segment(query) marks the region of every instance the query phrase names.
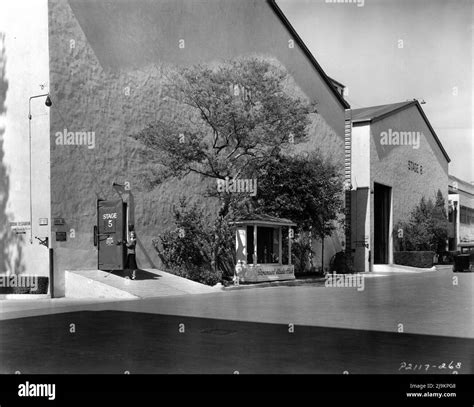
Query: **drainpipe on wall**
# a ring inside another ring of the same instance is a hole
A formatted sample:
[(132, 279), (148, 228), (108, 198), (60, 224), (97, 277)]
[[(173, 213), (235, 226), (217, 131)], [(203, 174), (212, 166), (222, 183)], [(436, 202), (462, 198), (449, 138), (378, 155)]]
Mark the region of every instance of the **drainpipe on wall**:
[(54, 249), (51, 247), (49, 247), (49, 282), (50, 298), (54, 298)]
[(44, 246), (48, 249), (49, 255), (49, 285), (50, 297), (54, 299), (54, 254), (53, 249), (50, 245), (51, 240), (48, 236), (43, 239), (36, 236), (34, 237), (39, 241), (39, 245), (43, 245)]

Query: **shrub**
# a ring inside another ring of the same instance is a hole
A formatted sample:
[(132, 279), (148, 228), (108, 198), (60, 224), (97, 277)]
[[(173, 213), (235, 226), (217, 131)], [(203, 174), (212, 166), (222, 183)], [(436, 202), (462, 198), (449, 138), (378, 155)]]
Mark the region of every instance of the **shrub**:
[(339, 251), (333, 256), (330, 261), (330, 272), (335, 272), (338, 274), (344, 274), (351, 273), (352, 267), (351, 256), (343, 251)]
[(178, 276), (202, 283), (208, 285), (212, 286), (216, 284), (222, 280), (222, 274), (220, 271), (214, 272), (203, 267), (199, 267), (188, 264), (189, 265), (179, 267), (175, 265), (167, 267), (167, 271)]
[(314, 254), (314, 253), (311, 247), (310, 240), (308, 236), (304, 234), (300, 234), (292, 243), (292, 262), (294, 265), (296, 274), (302, 274), (308, 271), (310, 267), (309, 260), (310, 254)]
[(433, 266), (433, 259), (436, 252), (430, 251), (402, 251), (398, 252), (394, 252), (394, 263), (396, 264), (424, 268), (429, 268)]
[(445, 252), (448, 234), (447, 229), (448, 225), (444, 198), (439, 190), (434, 204), (431, 199), (427, 200), (423, 197), (418, 205), (413, 210), (408, 221), (404, 221), (398, 222), (394, 229), (394, 235), (397, 236), (399, 228), (403, 230), (403, 237), (398, 239), (397, 246), (400, 251), (434, 251), (439, 254)]
[(174, 209), (175, 230), (165, 232), (164, 234), (153, 240), (153, 244), (166, 270), (172, 273), (204, 284), (213, 285), (224, 279), (230, 280), (234, 272), (235, 256), (233, 248), (234, 240), (234, 234), (226, 219), (218, 216), (214, 223), (207, 222), (202, 210), (195, 205), (188, 209), (185, 200), (181, 199), (179, 208)]

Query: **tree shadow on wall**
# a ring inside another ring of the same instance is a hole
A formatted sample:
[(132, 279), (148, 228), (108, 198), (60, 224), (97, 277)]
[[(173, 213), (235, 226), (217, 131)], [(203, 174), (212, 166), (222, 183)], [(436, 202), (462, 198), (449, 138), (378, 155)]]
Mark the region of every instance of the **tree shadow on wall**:
[[(0, 126), (0, 273), (9, 272), (18, 274), (24, 271), (24, 267), (22, 264), (22, 258), (21, 235), (16, 235), (11, 229), (9, 225), (10, 218), (7, 212), (7, 205), (9, 197), (10, 185), (10, 181), (6, 165), (4, 162), (4, 140), (5, 128)], [(0, 116), (6, 113), (5, 101), (8, 88), (8, 81), (5, 74), (6, 61), (5, 42), (5, 34), (0, 32)]]

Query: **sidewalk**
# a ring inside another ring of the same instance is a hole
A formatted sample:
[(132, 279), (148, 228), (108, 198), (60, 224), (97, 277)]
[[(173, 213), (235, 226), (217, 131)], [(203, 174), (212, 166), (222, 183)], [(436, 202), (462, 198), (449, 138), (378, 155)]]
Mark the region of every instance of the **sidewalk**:
[(421, 268), (402, 265), (394, 264), (378, 264), (373, 266), (373, 272), (382, 273), (417, 273), (432, 272), (437, 270), (436, 266), (429, 268)]
[(66, 297), (52, 299), (44, 296), (39, 297), (30, 295), (24, 297), (17, 295), (11, 299), (0, 299), (0, 320), (19, 318), (48, 314), (55, 314), (67, 312), (81, 311), (87, 309), (99, 309), (104, 310), (110, 307), (115, 307), (122, 303), (128, 303), (147, 298), (157, 298), (180, 297), (199, 294), (210, 294), (222, 291), (218, 288), (210, 287), (172, 274), (153, 269), (138, 270), (136, 280), (131, 280), (117, 274), (96, 270), (69, 271), (67, 277)]
[[(242, 283), (238, 285), (231, 285), (222, 287), (222, 290), (227, 291), (255, 288), (263, 288), (283, 286), (300, 286), (308, 284), (315, 286), (322, 287), (325, 285), (326, 278), (323, 276), (318, 277), (314, 276), (301, 276), (293, 280), (273, 281), (257, 283)], [(448, 265), (438, 267), (426, 268), (418, 268), (400, 265), (375, 265), (373, 272), (358, 273), (364, 276), (364, 278), (385, 277), (392, 275), (396, 275), (408, 273), (420, 273), (435, 272), (439, 269), (447, 269), (453, 267)]]
[(180, 295), (212, 293), (218, 289), (169, 273), (155, 269), (143, 269), (136, 272), (136, 280), (131, 280), (121, 271), (108, 272), (99, 270), (82, 270), (66, 271), (66, 297), (85, 298), (90, 297), (123, 299), (161, 297)]
[(239, 285), (235, 285), (223, 286), (222, 289), (224, 291), (228, 291), (244, 289), (259, 288), (263, 288), (283, 286), (300, 286), (310, 284), (317, 286), (324, 286), (325, 278), (321, 276), (322, 277), (300, 277), (293, 280), (288, 280), (274, 281), (255, 283), (240, 283)]

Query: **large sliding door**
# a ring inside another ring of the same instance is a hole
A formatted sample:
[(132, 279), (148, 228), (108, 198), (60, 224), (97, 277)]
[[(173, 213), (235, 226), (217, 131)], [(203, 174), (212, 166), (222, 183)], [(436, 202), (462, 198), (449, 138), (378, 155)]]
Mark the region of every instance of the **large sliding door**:
[(374, 264), (388, 264), (389, 260), (390, 213), (391, 199), (391, 187), (376, 183), (374, 183)]

